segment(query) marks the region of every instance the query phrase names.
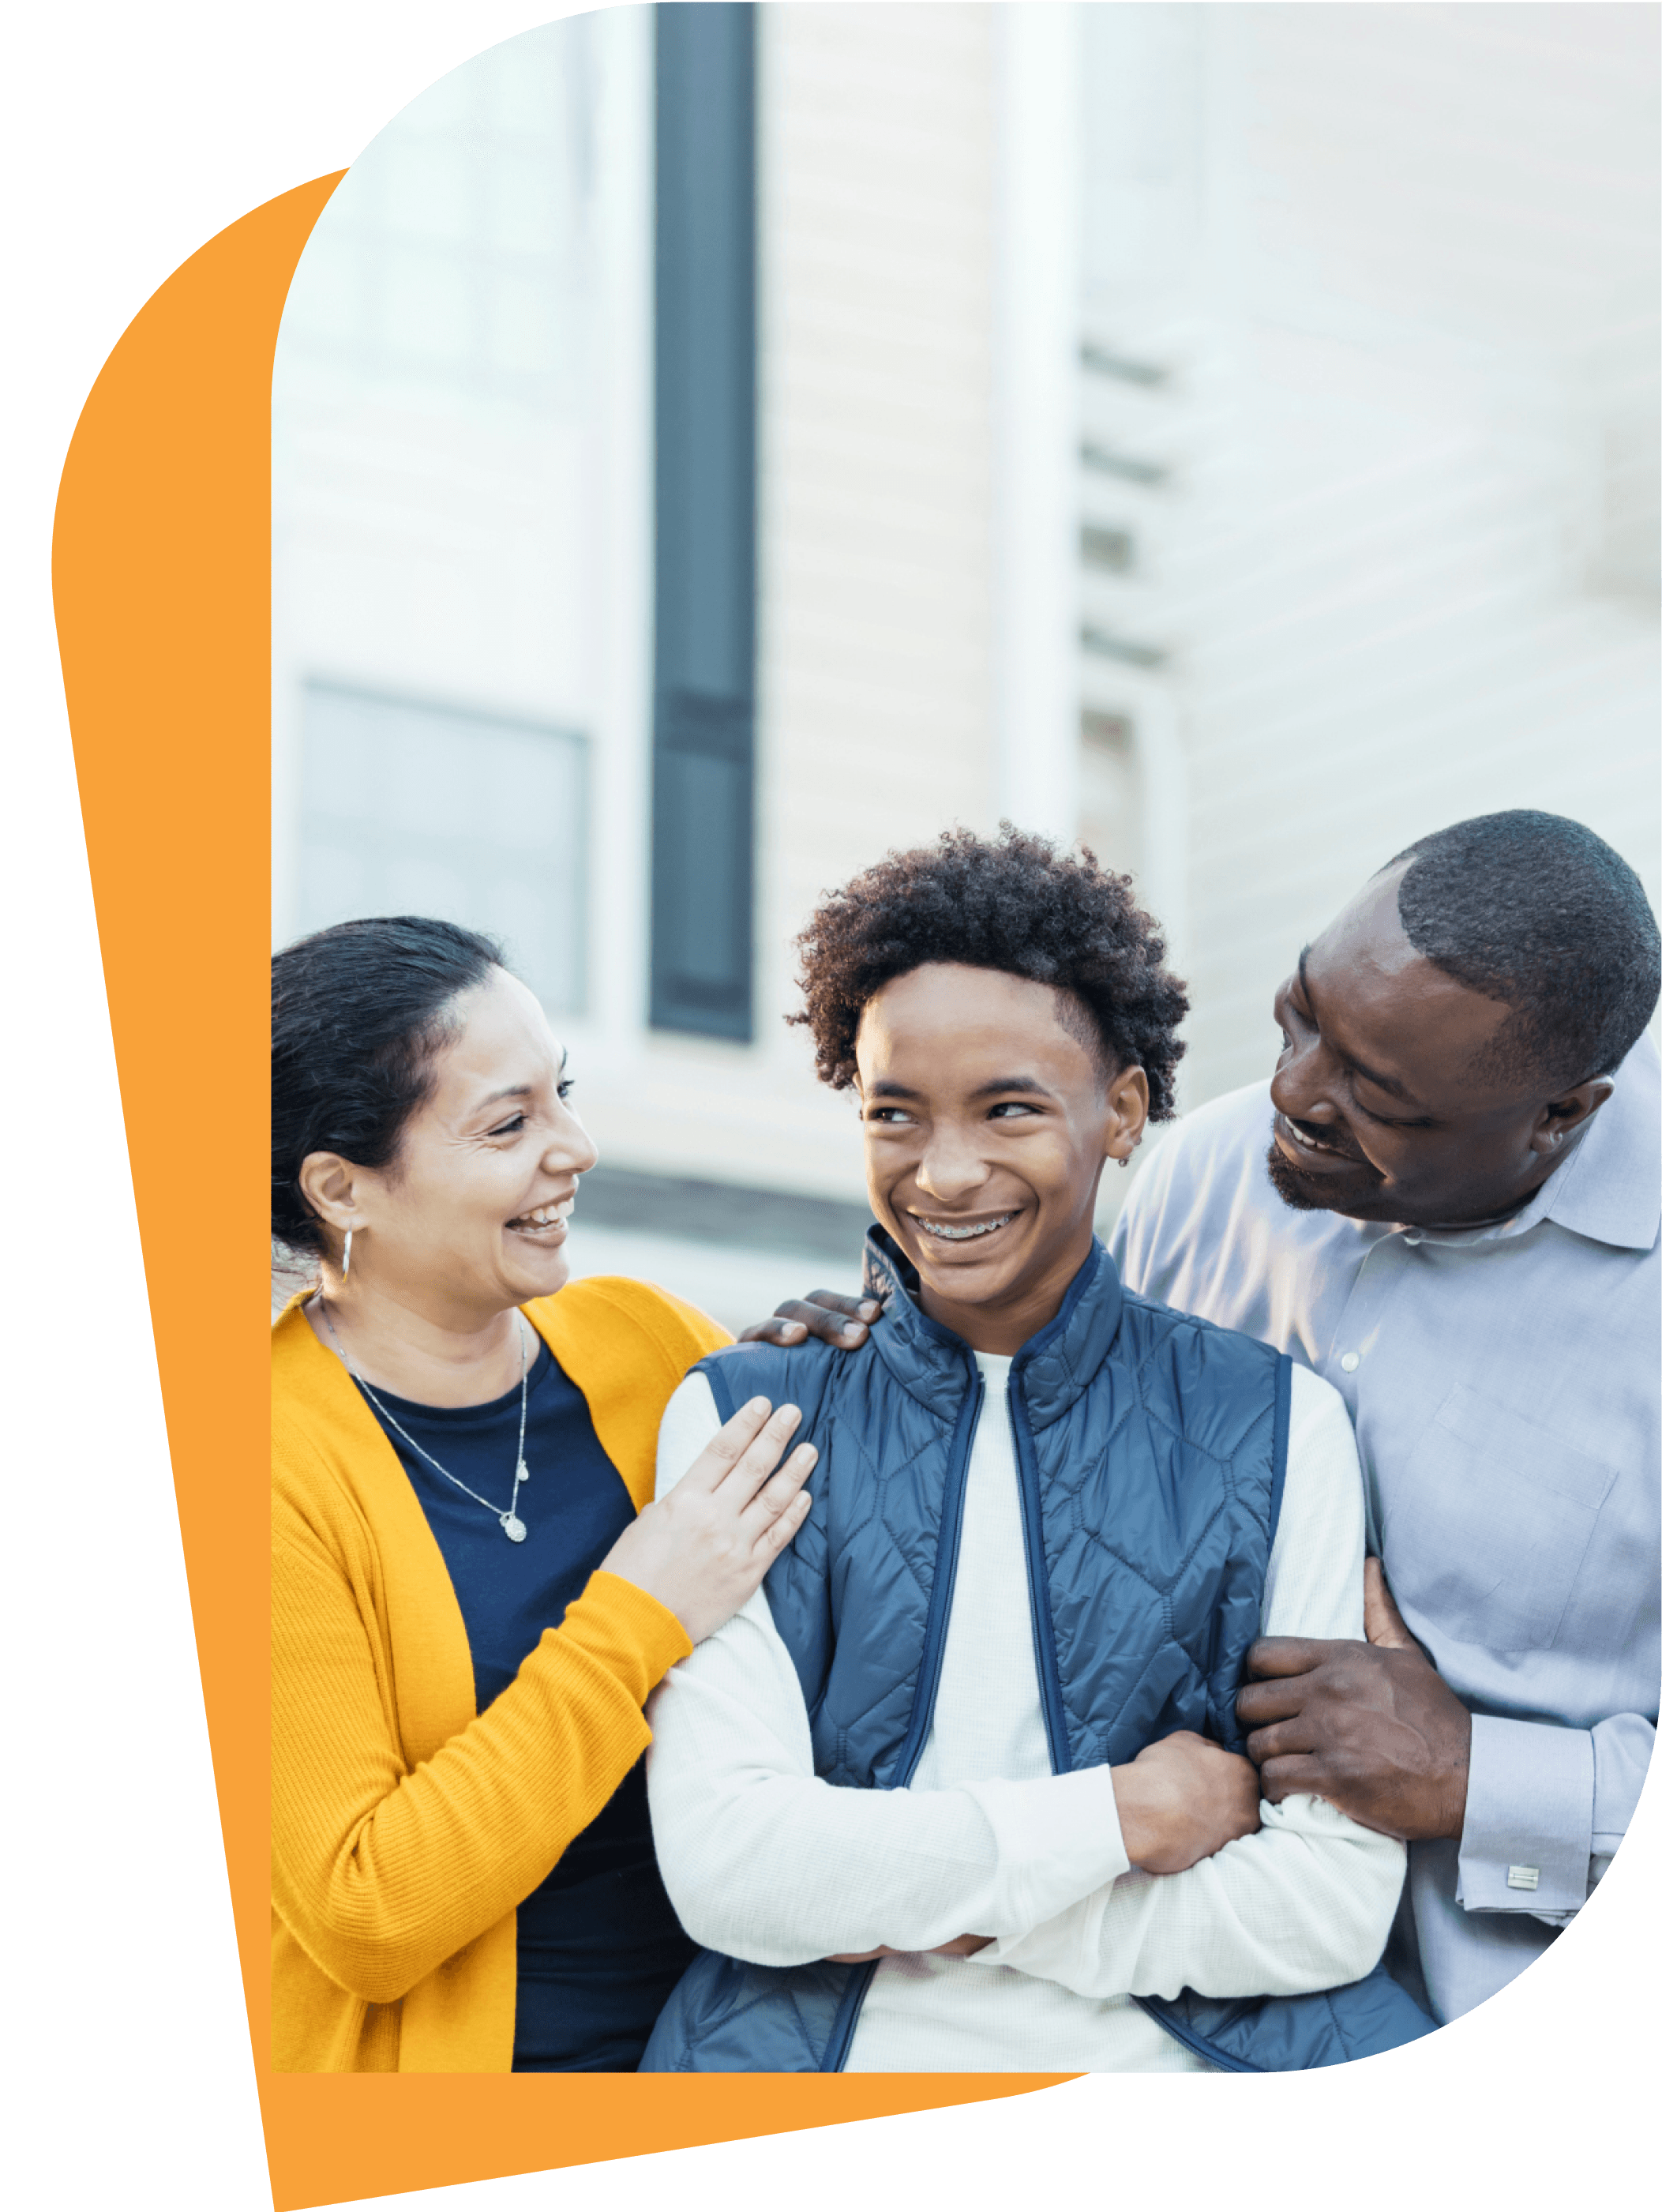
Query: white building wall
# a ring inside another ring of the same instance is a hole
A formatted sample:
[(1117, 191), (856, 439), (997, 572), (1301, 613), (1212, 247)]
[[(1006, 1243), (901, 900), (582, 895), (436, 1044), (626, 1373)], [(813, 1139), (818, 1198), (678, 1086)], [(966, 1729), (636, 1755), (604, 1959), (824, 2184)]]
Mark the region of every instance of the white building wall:
[(632, 281), (617, 246), (616, 201), (639, 155), (629, 145), (632, 18), (622, 12), (528, 33), (442, 80), (397, 118), (337, 189), (301, 259), (285, 315), (274, 388), (274, 933), (280, 942), (302, 924), (298, 824), (305, 683), (315, 679), (579, 730), (598, 754), (635, 738), (613, 726), (599, 642), (617, 615), (608, 596), (619, 565), (596, 556), (597, 526), (620, 492), (608, 430), (612, 299)]
[[(414, 105), (355, 166), (303, 257), (279, 354), (274, 452), (274, 864), (278, 939), (297, 927), (299, 710), (308, 677), (580, 730), (590, 748), (588, 1005), (567, 1023), (583, 1106), (614, 1164), (852, 1200), (862, 1187), (853, 1106), (819, 1088), (793, 1006), (792, 940), (820, 895), (889, 848), (929, 840), (950, 822), (1087, 829), (1107, 862), (1132, 867), (1194, 988), (1189, 1103), (1266, 1070), (1274, 983), (1359, 879), (1416, 834), (1468, 812), (1529, 803), (1580, 815), (1657, 884), (1654, 10), (1625, 6), (858, 4), (760, 9), (760, 543), (757, 1039), (748, 1048), (650, 1031), (645, 1023), (651, 628), (651, 15), (625, 7), (548, 27), (465, 66)], [(1081, 518), (1124, 538), (1127, 565), (1080, 567), (1064, 547)], [(1143, 471), (1067, 476), (1063, 457), (1077, 435)], [(1122, 373), (1064, 371), (1081, 335)], [(1117, 642), (1118, 658), (1072, 648), (1079, 623)], [(594, 1262), (667, 1268), (598, 1239)]]
[[(301, 258), (285, 314), (273, 393), (273, 938), (281, 944), (309, 923), (300, 818), (306, 686), (320, 679), (370, 694), (521, 719), (578, 734), (586, 755), (588, 803), (580, 828), (585, 989), (573, 1027), (602, 1048), (640, 1021), (645, 898), (644, 805), (650, 652), (650, 57), (644, 13), (622, 9), (549, 27), (503, 44), (438, 82), (390, 124), (337, 188)], [(437, 831), (464, 812), (468, 790), (422, 789), (413, 762), (387, 793), (387, 813), (425, 811)], [(459, 918), (501, 927), (488, 911)], [(599, 927), (602, 896), (616, 915)]]
[[(1190, 1104), (1266, 1073), (1274, 1057), (1270, 999), (1296, 952), (1367, 875), (1416, 835), (1480, 811), (1537, 805), (1586, 820), (1659, 891), (1655, 572), (1656, 12), (1635, 6), (1126, 6), (1087, 9), (1088, 328), (1118, 350), (1170, 368), (1162, 387), (1087, 378), (1086, 411), (1101, 435), (1171, 465), (1167, 485), (1124, 490), (1092, 478), (1085, 495), (1137, 533), (1137, 574), (1088, 580), (1085, 599), (1104, 623), (1167, 649), (1167, 667), (1136, 678), (1174, 725), (1187, 788), (1186, 881), (1180, 949), (1195, 994), (1185, 1095)], [(1131, 680), (1090, 662), (1083, 681), (1108, 705)]]
[[(550, 26), (469, 63), (405, 111), (355, 164), (303, 256), (279, 353), (274, 441), (274, 935), (281, 943), (300, 926), (299, 785), (304, 685), (316, 678), (579, 728), (591, 746), (589, 989), (584, 1012), (562, 1018), (584, 1110), (610, 1164), (853, 1200), (864, 1188), (855, 1108), (816, 1082), (808, 1039), (783, 1018), (796, 1002), (791, 942), (821, 893), (881, 854), (956, 822), (995, 823), (995, 15), (982, 5), (767, 7), (759, 11), (760, 539), (757, 1036), (749, 1047), (652, 1031), (645, 1024), (651, 653), (651, 10), (628, 8)], [(512, 168), (489, 149), (520, 131), (531, 161), (519, 188), (546, 213), (540, 272), (552, 322), (519, 381), (490, 375), (491, 301), (449, 265), (489, 267)], [(746, 1318), (746, 1284), (774, 1296), (835, 1273), (823, 1261), (703, 1255), (579, 1223), (573, 1249), (579, 1273), (613, 1266), (665, 1279), (731, 1320)], [(376, 305), (387, 266), (403, 269), (403, 321)]]
[(992, 17), (984, 6), (766, 6), (759, 13), (759, 489), (757, 966), (755, 1042), (748, 1047), (639, 1031), (633, 1052), (610, 1059), (584, 1086), (612, 1159), (622, 1164), (856, 1200), (864, 1191), (855, 1105), (817, 1084), (807, 1036), (784, 1018), (798, 1003), (792, 942), (821, 895), (893, 847), (927, 840), (954, 820), (986, 829), (996, 819), (992, 684), (993, 516)]
[(928, 840), (954, 821), (986, 830), (996, 817), (993, 683), (993, 22), (982, 5), (769, 5), (761, 15), (761, 666), (762, 1007), (767, 1029), (794, 1002), (789, 942), (822, 894), (892, 848)]
[(1082, 206), (1079, 9), (1062, 0), (1032, 0), (1029, 5), (994, 9), (998, 179), (994, 221), (997, 297), (995, 625), (999, 814), (1023, 828), (1072, 842), (1078, 826), (1081, 792), (1077, 632), (1078, 363)]

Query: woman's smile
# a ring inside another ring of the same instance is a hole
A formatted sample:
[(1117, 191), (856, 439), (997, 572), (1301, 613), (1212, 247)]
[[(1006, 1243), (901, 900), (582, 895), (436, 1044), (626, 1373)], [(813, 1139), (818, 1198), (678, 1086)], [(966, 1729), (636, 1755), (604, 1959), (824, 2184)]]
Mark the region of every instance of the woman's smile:
[(563, 1243), (566, 1237), (569, 1217), (576, 1199), (573, 1194), (564, 1200), (549, 1202), (512, 1218), (505, 1224), (507, 1231), (544, 1246)]

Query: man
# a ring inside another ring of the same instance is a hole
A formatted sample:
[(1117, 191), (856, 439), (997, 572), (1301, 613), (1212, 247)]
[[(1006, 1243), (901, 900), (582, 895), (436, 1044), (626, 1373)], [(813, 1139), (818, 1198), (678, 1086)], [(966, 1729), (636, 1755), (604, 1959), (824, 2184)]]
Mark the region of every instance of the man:
[(1653, 1747), (1658, 1689), (1659, 1060), (1645, 1028), (1659, 999), (1658, 927), (1633, 871), (1585, 826), (1545, 813), (1517, 810), (1456, 823), (1401, 853), (1301, 955), (1275, 1001), (1283, 1045), (1274, 1077), (1190, 1115), (1134, 1183), (1111, 1246), (1129, 1287), (1275, 1345), (1338, 1388), (1354, 1419), (1369, 1498), (1369, 1642), (1269, 1638), (1254, 1648), (1237, 1708), (1271, 1803), (1307, 1790), (1412, 1846), (1400, 1942), (1441, 2021), (1480, 2003), (1539, 1954), (1584, 1902), (1627, 1829)]
[(1265, 1346), (1125, 1296), (1091, 1224), (1104, 1163), (1126, 1161), (1149, 1115), (1168, 1115), (1184, 998), (1125, 881), (1011, 832), (993, 846), (957, 831), (931, 850), (890, 857), (823, 905), (803, 938), (807, 1012), (824, 1079), (858, 1094), (874, 1214), (867, 1279), (885, 1302), (867, 1354), (738, 1346), (702, 1364), (672, 1400), (660, 1437), (660, 1483), (695, 1456), (735, 1401), (795, 1401), (819, 1453), (810, 1517), (755, 1601), (670, 1674), (653, 1700), (648, 1784), (660, 1869), (682, 1923), (707, 1947), (665, 2008), (645, 2070), (1263, 2069), (1325, 2064), (1404, 2042), (1431, 2024), (1375, 1967), (1401, 1890), (1402, 1846), (1307, 1793), (1261, 1812), (1253, 1766), (1207, 1735), (1239, 1741), (1232, 1704), (1252, 1638), (1360, 1635), (1363, 1504), (1353, 1439), (1337, 1394)]

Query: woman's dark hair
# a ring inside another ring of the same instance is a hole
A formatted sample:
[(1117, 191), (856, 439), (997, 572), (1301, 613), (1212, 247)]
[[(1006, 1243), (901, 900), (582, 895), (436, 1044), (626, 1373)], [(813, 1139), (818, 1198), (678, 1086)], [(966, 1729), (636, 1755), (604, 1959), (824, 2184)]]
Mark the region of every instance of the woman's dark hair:
[(404, 916), (346, 921), (305, 937), (275, 956), (272, 964), (272, 1236), (274, 1243), (299, 1256), (318, 1256), (325, 1249), (322, 1226), (299, 1188), (298, 1175), (307, 1155), (325, 1151), (367, 1169), (385, 1168), (395, 1158), (406, 1122), (430, 1091), (434, 1054), (455, 1032), (452, 1003), (502, 963), (500, 946), (486, 936), (440, 920)]
[(1084, 1010), (1079, 1025), (1062, 1016), (1108, 1075), (1135, 1063), (1147, 1073), (1152, 1120), (1173, 1115), (1174, 1070), (1186, 1048), (1174, 1033), (1189, 1007), (1185, 987), (1162, 966), (1166, 948), (1157, 923), (1135, 903), (1130, 878), (1101, 868), (1089, 851), (1071, 858), (1046, 838), (1004, 825), (995, 842), (961, 829), (946, 831), (934, 846), (889, 855), (822, 902), (798, 939), (806, 1011), (788, 1018), (811, 1029), (820, 1078), (834, 1089), (847, 1088), (856, 1078), (854, 1043), (864, 1007), (888, 982), (927, 963), (955, 963), (1008, 973), (1056, 988)]

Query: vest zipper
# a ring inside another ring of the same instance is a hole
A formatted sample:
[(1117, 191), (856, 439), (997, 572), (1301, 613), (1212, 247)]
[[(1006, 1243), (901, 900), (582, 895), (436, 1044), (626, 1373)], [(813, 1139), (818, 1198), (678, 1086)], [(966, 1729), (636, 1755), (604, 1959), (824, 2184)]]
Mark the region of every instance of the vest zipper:
[(1036, 1672), (1052, 1770), (1057, 1774), (1071, 1771), (1071, 1754), (1061, 1687), (1047, 1579), (1044, 1571), (1042, 1523), (1034, 1446), (1016, 1369), (1012, 1367), (1007, 1394), (1022, 1519)]
[(922, 1756), (937, 1691), (961, 1541), (963, 1502), (974, 1434), (985, 1395), (979, 1366), (972, 1364), (971, 1383), (954, 1433), (943, 1492), (942, 1522), (917, 1695), (890, 1788), (905, 1787), (909, 1782)]
[[(1057, 1774), (1071, 1771), (1071, 1757), (1043, 1554), (1036, 1453), (1017, 1370), (1012, 1367), (1007, 1392), (1022, 1506), (1037, 1675), (1052, 1767)], [(1150, 2002), (1136, 1996), (1132, 2001), (1180, 2044), (1221, 2069), (1232, 2072), (1255, 2072), (1264, 2070), (1232, 2058), (1192, 2030), (1180, 2027)]]
[[(922, 1755), (937, 1690), (960, 1546), (966, 1478), (973, 1439), (985, 1393), (979, 1365), (971, 1361), (971, 1383), (953, 1435), (943, 1492), (941, 1528), (917, 1692), (890, 1789), (907, 1785)], [(853, 1970), (840, 2001), (821, 2065), (821, 2071), (840, 2071), (844, 2067), (864, 1998), (880, 1961), (870, 1960)]]

